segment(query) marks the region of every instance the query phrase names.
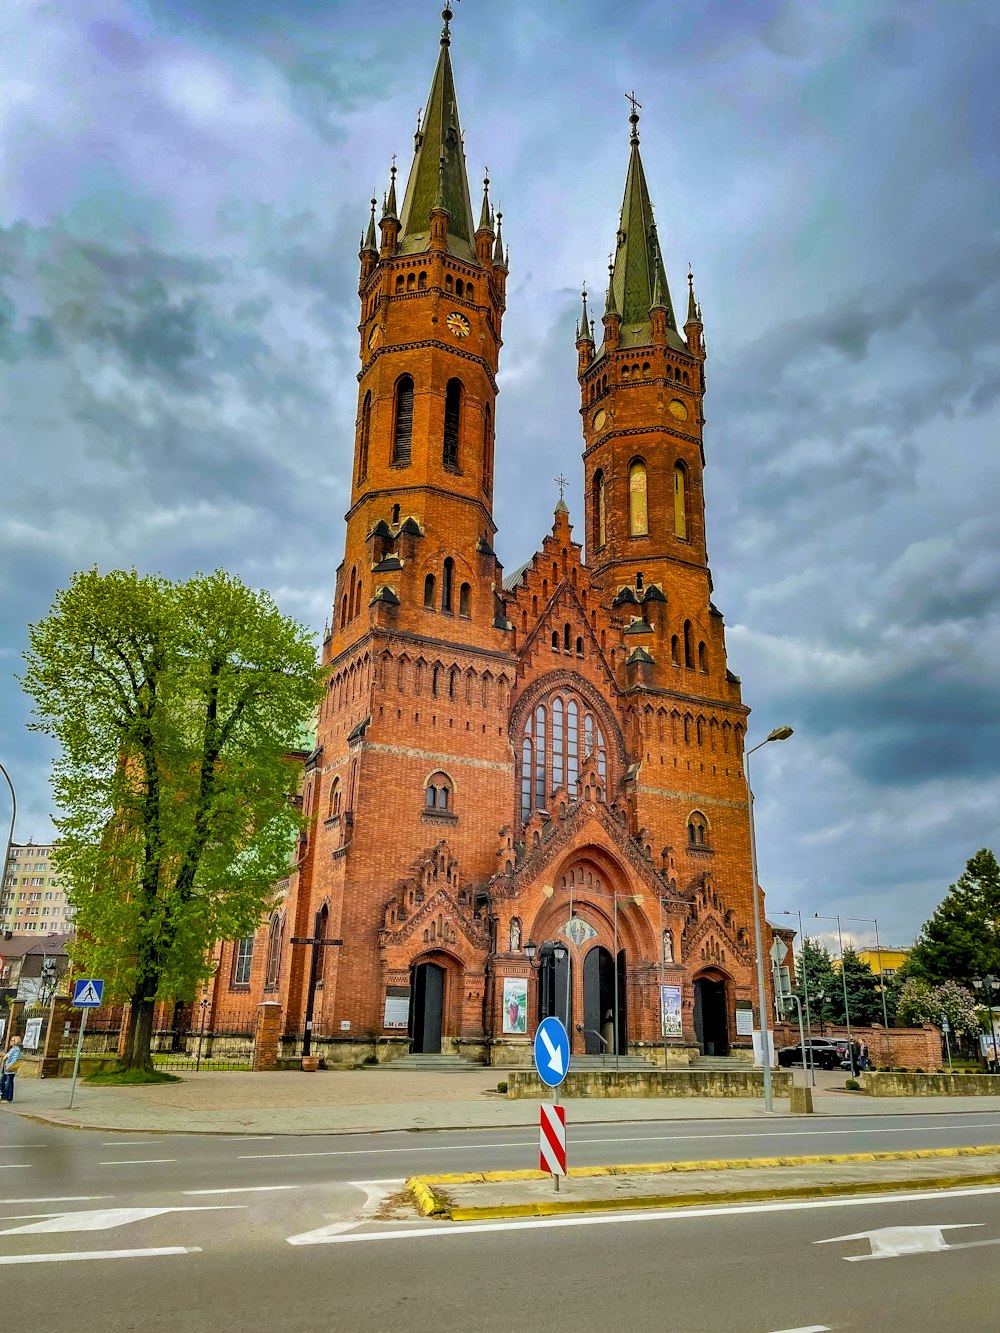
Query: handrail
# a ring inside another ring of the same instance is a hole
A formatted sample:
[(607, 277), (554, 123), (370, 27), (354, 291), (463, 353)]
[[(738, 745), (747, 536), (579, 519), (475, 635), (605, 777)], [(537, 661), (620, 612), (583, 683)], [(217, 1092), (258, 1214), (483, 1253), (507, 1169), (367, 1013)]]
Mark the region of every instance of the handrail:
[(606, 1061), (608, 1053), (608, 1043), (598, 1031), (591, 1029), (587, 1029), (581, 1024), (576, 1024), (576, 1030), (582, 1034), (595, 1036), (601, 1043), (604, 1049), (601, 1053), (602, 1062)]

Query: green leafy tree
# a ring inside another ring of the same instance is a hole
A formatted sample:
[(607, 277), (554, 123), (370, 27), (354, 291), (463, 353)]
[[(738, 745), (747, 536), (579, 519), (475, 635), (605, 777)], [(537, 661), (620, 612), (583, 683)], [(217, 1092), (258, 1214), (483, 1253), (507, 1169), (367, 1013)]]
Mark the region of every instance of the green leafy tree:
[(57, 863), (77, 915), (73, 962), (85, 972), (107, 978), (110, 995), (131, 1001), (124, 1066), (148, 1070), (155, 1000), (190, 996), (209, 973), (209, 954), (217, 940), (237, 938), (256, 928), (272, 901), (275, 882), (285, 873), (302, 817), (289, 798), (298, 777), (287, 760), (322, 697), (321, 676), (308, 630), (282, 616), (269, 596), (220, 571), (179, 584), (125, 570), (102, 575), (96, 569), (76, 575), (43, 621), (31, 627), (24, 686), (34, 701), (34, 728), (56, 738), (61, 748), (52, 773), (60, 838)]
[(926, 922), (906, 964), (907, 974), (935, 985), (951, 980), (965, 983), (989, 973), (1000, 973), (1000, 868), (992, 851), (983, 848), (970, 858), (963, 873), (949, 891), (930, 919)]
[(983, 1013), (976, 998), (968, 989), (953, 981), (949, 981), (934, 987), (915, 977), (908, 977), (901, 987), (897, 1003), (897, 1019), (904, 1026), (917, 1026), (928, 1022), (940, 1027), (945, 1016), (954, 1031), (970, 1038), (976, 1037), (983, 1028)]
[(803, 1013), (808, 994), (808, 1010), (814, 1032), (818, 1031), (824, 1023), (837, 1022), (835, 992), (839, 992), (840, 984), (829, 951), (815, 939), (804, 937), (796, 963), (796, 992), (803, 1003)]
[[(878, 980), (868, 963), (860, 958), (854, 947), (845, 947), (842, 964), (844, 978), (847, 984), (847, 993), (851, 1025), (867, 1026), (874, 1022), (883, 1023), (883, 1013), (881, 996), (878, 990)], [(847, 1022), (843, 998), (844, 986), (840, 984), (837, 991), (836, 1009), (839, 1022)]]

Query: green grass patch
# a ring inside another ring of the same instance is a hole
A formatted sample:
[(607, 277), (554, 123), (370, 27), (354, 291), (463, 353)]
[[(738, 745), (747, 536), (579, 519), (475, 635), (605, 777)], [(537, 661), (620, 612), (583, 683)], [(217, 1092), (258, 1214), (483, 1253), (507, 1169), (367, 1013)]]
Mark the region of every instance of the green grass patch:
[(151, 1070), (120, 1068), (96, 1072), (88, 1076), (84, 1081), (87, 1085), (114, 1086), (129, 1086), (177, 1082), (182, 1080), (174, 1075), (161, 1070)]

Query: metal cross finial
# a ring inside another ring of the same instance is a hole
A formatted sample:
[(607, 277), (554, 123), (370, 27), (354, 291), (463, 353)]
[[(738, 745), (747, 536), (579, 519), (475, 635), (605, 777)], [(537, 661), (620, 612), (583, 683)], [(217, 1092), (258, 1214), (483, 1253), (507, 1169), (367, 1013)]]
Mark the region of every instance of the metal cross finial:
[(637, 126), (639, 121), (638, 109), (641, 109), (641, 103), (639, 103), (633, 91), (624, 95), (630, 103), (632, 108), (629, 118), (631, 129), (630, 143), (635, 146), (639, 141)]
[(559, 487), (560, 493), (560, 501), (564, 500), (564, 489), (570, 484), (568, 479), (561, 473), (554, 480)]

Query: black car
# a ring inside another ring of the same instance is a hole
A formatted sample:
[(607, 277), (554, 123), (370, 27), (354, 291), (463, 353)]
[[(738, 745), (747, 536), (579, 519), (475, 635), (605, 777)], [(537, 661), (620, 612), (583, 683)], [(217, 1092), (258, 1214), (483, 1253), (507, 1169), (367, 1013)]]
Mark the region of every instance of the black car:
[[(817, 1068), (832, 1070), (841, 1067), (841, 1062), (849, 1059), (848, 1044), (846, 1039), (813, 1038), (811, 1041), (807, 1040), (806, 1045), (810, 1053), (810, 1063)], [(778, 1050), (778, 1065), (785, 1067), (803, 1064), (803, 1048), (801, 1043)]]

